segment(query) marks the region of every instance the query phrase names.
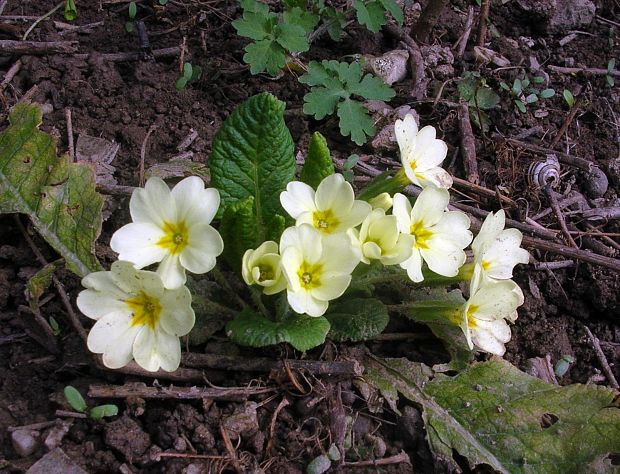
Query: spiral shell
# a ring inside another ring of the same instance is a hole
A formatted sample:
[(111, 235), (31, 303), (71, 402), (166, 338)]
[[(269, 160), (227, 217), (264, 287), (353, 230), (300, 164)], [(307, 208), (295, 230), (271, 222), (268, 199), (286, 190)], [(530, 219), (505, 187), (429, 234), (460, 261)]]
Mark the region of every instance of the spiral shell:
[(528, 170), (528, 178), (530, 185), (537, 188), (541, 188), (548, 185), (554, 187), (559, 183), (560, 177), (560, 167), (558, 159), (555, 155), (547, 155), (546, 161), (538, 161), (531, 164)]

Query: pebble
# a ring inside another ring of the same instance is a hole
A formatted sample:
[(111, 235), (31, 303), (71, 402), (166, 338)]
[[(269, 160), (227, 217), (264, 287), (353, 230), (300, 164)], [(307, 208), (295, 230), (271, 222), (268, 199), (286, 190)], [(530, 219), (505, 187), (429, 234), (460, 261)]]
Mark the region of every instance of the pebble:
[(38, 433), (36, 431), (26, 430), (17, 430), (12, 432), (11, 437), (13, 448), (20, 457), (25, 457), (29, 456), (35, 452), (39, 445)]
[(45, 455), (29, 468), (26, 474), (50, 474), (54, 473), (71, 474), (86, 474), (88, 473), (72, 461), (60, 448), (56, 448)]
[(590, 173), (586, 174), (585, 179), (585, 189), (586, 193), (589, 197), (593, 199), (602, 197), (606, 193), (608, 189), (609, 183), (608, 179), (605, 173), (598, 167), (594, 167)]

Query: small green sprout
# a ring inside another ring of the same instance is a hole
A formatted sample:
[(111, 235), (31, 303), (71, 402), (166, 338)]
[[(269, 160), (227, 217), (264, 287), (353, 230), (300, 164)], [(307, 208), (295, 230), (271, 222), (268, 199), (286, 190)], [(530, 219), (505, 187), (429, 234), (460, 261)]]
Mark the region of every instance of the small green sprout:
[(567, 89), (566, 88), (563, 92), (563, 97), (565, 101), (569, 108), (572, 108), (575, 104), (575, 99), (571, 91)]
[(500, 82), (500, 87), (504, 90), (510, 93), (513, 97), (513, 101), (515, 105), (521, 113), (527, 113), (527, 105), (535, 103), (539, 101), (539, 99), (547, 99), (553, 97), (555, 94), (555, 90), (550, 88), (545, 89), (541, 91), (531, 84), (538, 85), (544, 83), (544, 77), (536, 76), (531, 80), (527, 77), (522, 79), (516, 78), (511, 86), (504, 82)]
[(64, 13), (64, 18), (68, 21), (74, 21), (77, 17), (77, 11), (76, 7), (75, 2), (74, 0), (66, 0), (65, 4)]
[(136, 17), (137, 13), (137, 6), (135, 1), (133, 1), (129, 3), (128, 8), (128, 16), (129, 20), (125, 23), (125, 28), (128, 33), (133, 33), (135, 29), (134, 21)]
[(344, 163), (343, 168), (343, 175), (346, 181), (351, 182), (354, 180), (354, 174), (352, 170), (359, 160), (359, 156), (356, 154), (351, 154)]
[(481, 77), (478, 72), (464, 72), (463, 78), (458, 83), (457, 88), (460, 99), (468, 103), (470, 114), (470, 118), (476, 126), (486, 132), (489, 129), (490, 121), (485, 111), (495, 107), (500, 103), (500, 98), (494, 90), (488, 86), (485, 79)]
[(88, 414), (93, 419), (97, 420), (106, 417), (116, 416), (118, 413), (118, 407), (113, 404), (106, 404), (97, 406), (89, 410), (87, 405), (84, 399), (80, 393), (75, 387), (69, 385), (64, 388), (64, 394), (66, 399), (69, 404), (75, 411)]
[(52, 316), (50, 316), (49, 319), (49, 324), (53, 335), (56, 336), (60, 335), (61, 331), (60, 327), (56, 319)]
[(168, 0), (159, 0), (159, 5), (164, 6), (168, 3)]
[(570, 355), (563, 355), (556, 363), (554, 369), (556, 376), (561, 377), (567, 373), (569, 369), (571, 364), (575, 363), (575, 358)]
[(613, 78), (612, 74), (614, 70), (615, 66), (615, 59), (613, 58), (611, 59), (610, 59), (607, 65), (607, 73), (605, 77), (607, 84), (612, 88), (615, 84), (614, 78)]
[(192, 66), (190, 62), (185, 62), (183, 69), (183, 73), (181, 77), (176, 81), (175, 86), (178, 91), (183, 90), (190, 82), (194, 82), (200, 78), (203, 69), (199, 66)]

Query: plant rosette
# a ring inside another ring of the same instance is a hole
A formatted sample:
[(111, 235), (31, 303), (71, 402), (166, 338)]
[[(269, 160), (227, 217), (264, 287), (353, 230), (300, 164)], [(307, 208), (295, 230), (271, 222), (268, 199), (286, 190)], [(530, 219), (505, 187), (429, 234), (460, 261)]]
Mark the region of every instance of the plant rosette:
[(395, 135), (399, 146), (402, 165), (402, 169), (412, 183), (422, 188), (429, 186), (434, 186), (439, 188), (448, 189), (452, 186), (453, 182), (451, 175), (440, 166), (447, 154), (448, 148), (444, 141), (436, 138), (436, 129), (431, 126), (426, 126), (419, 130), (414, 115), (409, 114), (402, 120), (397, 120), (395, 124)]
[(282, 272), (280, 263), (281, 258), (278, 252), (278, 244), (273, 241), (266, 241), (254, 250), (247, 250), (244, 255), (242, 261), (242, 277), (247, 285), (252, 285), (256, 284), (263, 287), (263, 293), (267, 295), (272, 295), (278, 293), (286, 288), (287, 282)]
[(124, 226), (115, 232), (111, 240), (111, 248), (119, 254), (119, 260), (130, 261), (139, 269), (161, 261), (157, 271), (167, 289), (180, 288), (186, 281), (185, 269), (197, 274), (207, 273), (215, 266), (217, 256), (222, 253), (224, 246), (221, 236), (210, 224), (217, 212), (220, 201), (219, 192), (212, 188), (205, 188), (201, 178), (193, 176), (182, 180), (171, 190), (161, 178), (152, 177), (146, 183), (144, 188), (139, 188), (134, 191), (130, 200), (130, 211), (133, 222)]
[(287, 228), (283, 233), (280, 240), (281, 260), (282, 269), (287, 281), (287, 299), (292, 309), (299, 314), (307, 314), (314, 317), (321, 316), (325, 313), (328, 307), (328, 302), (341, 296), (347, 289), (351, 281), (351, 273), (360, 261), (360, 256), (351, 242), (349, 235), (345, 233), (336, 233), (323, 238), (318, 230), (306, 223), (299, 226)]
[(103, 364), (114, 369), (126, 366), (133, 358), (142, 367), (149, 371), (156, 371), (160, 368), (167, 371), (175, 371), (180, 365), (181, 350), (179, 337), (186, 335), (194, 327), (195, 315), (191, 305), (191, 294), (185, 286), (174, 289), (166, 289), (157, 273), (136, 269), (131, 262), (117, 261), (112, 264), (111, 271), (93, 272), (82, 279), (82, 284), (86, 289), (80, 292), (77, 298), (77, 306), (83, 314), (97, 321), (88, 334), (87, 345), (90, 351), (97, 354), (103, 354)]
[(453, 277), (457, 275), (466, 258), (464, 250), (472, 240), (472, 234), (469, 230), (470, 221), (467, 215), (459, 211), (448, 211), (449, 195), (447, 190), (429, 187), (421, 192), (412, 207), (408, 199), (398, 192), (394, 197), (393, 213), (396, 217), (400, 232), (414, 237), (411, 256), (399, 265), (406, 270), (410, 279), (415, 282), (420, 282), (424, 280), (422, 272), (422, 263), (426, 262), (430, 270), (442, 276)]
[(307, 184), (297, 181), (290, 182), (280, 196), (281, 205), (291, 217), (296, 220), (296, 225), (308, 224), (314, 227), (323, 235), (328, 235), (336, 233), (343, 233), (360, 224), (373, 208), (366, 202), (355, 199), (353, 188), (344, 178), (341, 174), (332, 174), (321, 181), (317, 188), (316, 192)]

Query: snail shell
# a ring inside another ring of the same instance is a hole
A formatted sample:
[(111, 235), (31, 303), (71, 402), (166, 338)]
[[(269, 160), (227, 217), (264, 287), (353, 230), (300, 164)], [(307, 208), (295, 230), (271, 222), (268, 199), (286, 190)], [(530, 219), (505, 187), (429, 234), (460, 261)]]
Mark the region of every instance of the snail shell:
[(528, 178), (530, 185), (537, 188), (541, 188), (548, 185), (554, 187), (559, 183), (560, 177), (560, 167), (558, 159), (555, 155), (547, 155), (546, 161), (538, 161), (531, 164), (528, 170)]

